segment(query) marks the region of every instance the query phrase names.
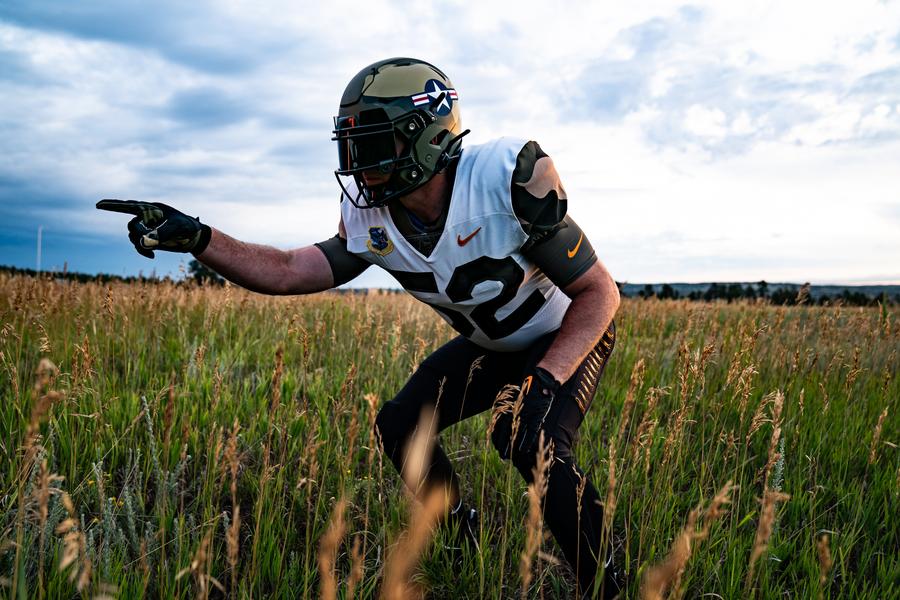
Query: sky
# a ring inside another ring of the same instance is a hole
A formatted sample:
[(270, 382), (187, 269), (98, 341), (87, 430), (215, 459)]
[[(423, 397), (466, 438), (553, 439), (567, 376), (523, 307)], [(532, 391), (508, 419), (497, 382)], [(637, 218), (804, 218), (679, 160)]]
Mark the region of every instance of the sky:
[[(339, 213), (332, 120), (346, 82), (365, 65), (390, 56), (413, 56), (434, 63), (449, 75), (458, 93), (468, 146), (506, 135), (536, 140), (553, 158), (569, 196), (569, 209), (614, 277), (627, 282), (781, 281), (848, 284), (900, 283), (900, 1), (582, 2), (481, 2), (273, 2), (269, 1), (1, 0), (0, 5), (0, 264), (35, 268), (38, 226), (43, 227), (42, 267), (92, 273), (180, 275), (191, 256), (159, 252), (153, 261), (136, 254), (127, 239), (125, 216), (95, 210), (96, 200), (109, 197), (164, 202), (240, 239), (288, 249), (327, 239), (336, 233)], [(391, 277), (371, 267), (352, 285), (396, 287)]]

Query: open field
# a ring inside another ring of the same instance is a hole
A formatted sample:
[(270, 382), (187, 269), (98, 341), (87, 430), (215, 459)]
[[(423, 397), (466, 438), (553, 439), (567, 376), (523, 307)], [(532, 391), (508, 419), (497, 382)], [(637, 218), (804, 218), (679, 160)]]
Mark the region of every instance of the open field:
[[(392, 466), (374, 448), (371, 424), (379, 404), (392, 396), (423, 357), (454, 334), (428, 307), (397, 294), (337, 295), (291, 298), (260, 297), (238, 289), (165, 285), (73, 284), (0, 274), (0, 452), (0, 594), (10, 598), (94, 596), (135, 597), (222, 597), (317, 597), (333, 583), (319, 574), (330, 570), (333, 551), (338, 597), (376, 597), (383, 579), (386, 554), (409, 523), (411, 505)], [(805, 307), (625, 300), (617, 318), (618, 340), (575, 450), (604, 498), (630, 579), (627, 597), (639, 597), (640, 582), (669, 581), (672, 596), (719, 598), (899, 598), (900, 579), (900, 308)], [(511, 466), (498, 459), (485, 433), (491, 415), (483, 414), (443, 433), (442, 442), (462, 475), (465, 496), (481, 511), (481, 556), (468, 556), (462, 568), (451, 567), (439, 540), (426, 548), (413, 577), (419, 591), (436, 598), (521, 598), (520, 557), (526, 546), (528, 503), (525, 486)], [(533, 559), (527, 597), (568, 597), (572, 580), (550, 539)], [(343, 528), (334, 526), (324, 553), (318, 547), (336, 507), (343, 507)], [(730, 481), (729, 504), (713, 498)]]

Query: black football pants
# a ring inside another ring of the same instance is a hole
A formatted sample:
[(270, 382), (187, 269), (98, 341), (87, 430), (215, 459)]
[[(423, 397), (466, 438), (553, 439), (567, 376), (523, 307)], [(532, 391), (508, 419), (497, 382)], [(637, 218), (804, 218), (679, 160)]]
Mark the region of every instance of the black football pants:
[[(544, 336), (527, 349), (515, 352), (489, 351), (460, 336), (452, 340), (427, 357), (397, 395), (383, 405), (376, 419), (376, 427), (384, 450), (398, 470), (402, 471), (406, 444), (415, 429), (423, 405), (435, 406), (438, 432), (475, 414), (491, 409), (496, 397), (505, 385), (520, 385), (526, 371), (539, 362), (556, 336), (555, 332)], [(602, 529), (602, 508), (597, 490), (588, 479), (583, 492), (580, 519), (577, 510), (577, 491), (580, 477), (586, 476), (575, 464), (572, 449), (577, 431), (592, 400), (600, 377), (615, 343), (615, 327), (612, 323), (598, 343), (581, 363), (573, 376), (562, 385), (545, 420), (544, 431), (554, 442), (554, 459), (549, 471), (548, 486), (543, 508), (544, 519), (571, 566), (577, 573), (581, 591), (591, 590), (601, 549)], [(447, 456), (439, 445), (435, 445), (421, 492), (439, 485), (446, 489), (452, 506), (458, 503), (460, 496), (458, 479)], [(512, 462), (527, 483), (531, 482), (535, 457), (513, 454)], [(509, 448), (508, 427), (495, 427), (491, 440), (497, 449)], [(472, 369), (473, 362), (480, 357), (480, 368)]]

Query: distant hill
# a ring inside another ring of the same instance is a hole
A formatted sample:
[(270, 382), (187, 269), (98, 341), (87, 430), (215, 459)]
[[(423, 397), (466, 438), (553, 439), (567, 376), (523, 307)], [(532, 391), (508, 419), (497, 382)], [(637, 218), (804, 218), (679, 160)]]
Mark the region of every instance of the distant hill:
[[(860, 285), (856, 286), (830, 285), (810, 285), (809, 292), (811, 297), (818, 298), (824, 295), (831, 296), (840, 295), (844, 290), (861, 293), (872, 298), (880, 297), (884, 292), (890, 297), (900, 294), (900, 285)], [(706, 282), (704, 283), (671, 283), (667, 284), (659, 283), (646, 284), (642, 283), (626, 283), (620, 284), (620, 291), (629, 296), (635, 296), (650, 284), (657, 295), (662, 291), (663, 285), (669, 285), (683, 297), (687, 296), (692, 292), (706, 292), (714, 282)], [(798, 293), (803, 284), (791, 283), (767, 283), (769, 293), (781, 290), (788, 290)], [(751, 285), (759, 294), (759, 287), (758, 282), (717, 282), (717, 286), (739, 285), (743, 288)]]

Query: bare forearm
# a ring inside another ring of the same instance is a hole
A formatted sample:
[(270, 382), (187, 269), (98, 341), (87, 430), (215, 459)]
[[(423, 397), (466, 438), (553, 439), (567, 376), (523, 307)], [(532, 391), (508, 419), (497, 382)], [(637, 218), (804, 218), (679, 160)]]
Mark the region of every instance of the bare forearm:
[(311, 293), (331, 288), (333, 283), (330, 266), (321, 251), (314, 246), (288, 251), (268, 246), (243, 242), (213, 228), (209, 246), (196, 258), (201, 262), (232, 282), (253, 291), (275, 295)]
[(564, 382), (573, 375), (578, 366), (597, 343), (611, 323), (618, 308), (620, 299), (616, 284), (602, 266), (599, 272), (590, 273), (591, 281), (587, 282), (572, 295), (572, 301), (563, 319), (559, 333), (541, 361), (536, 365), (548, 370), (559, 382)]

